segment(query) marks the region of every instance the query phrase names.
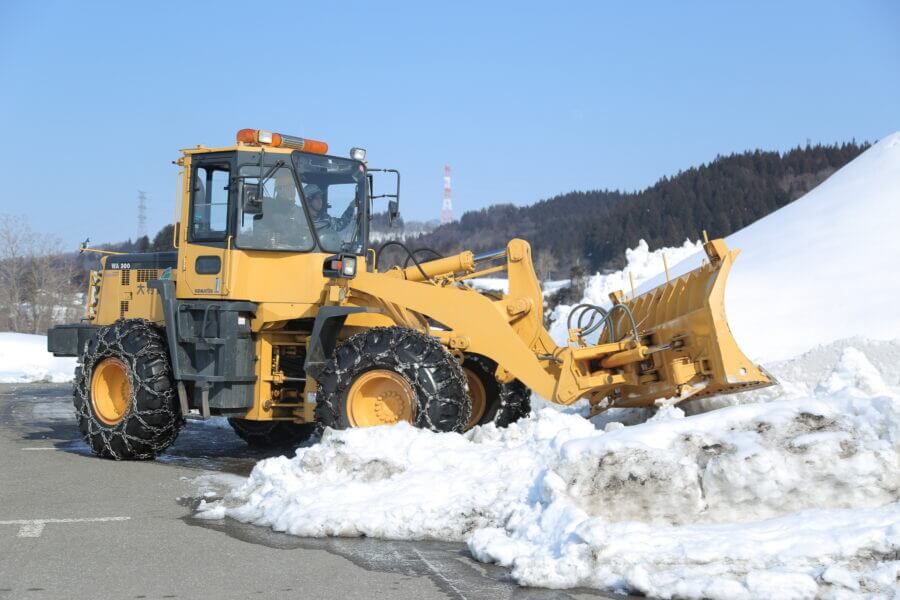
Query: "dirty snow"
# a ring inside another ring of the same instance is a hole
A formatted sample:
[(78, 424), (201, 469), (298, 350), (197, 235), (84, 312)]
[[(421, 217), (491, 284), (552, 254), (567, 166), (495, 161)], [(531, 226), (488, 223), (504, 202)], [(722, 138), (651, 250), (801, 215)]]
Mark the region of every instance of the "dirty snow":
[[(362, 535), (403, 539), (431, 538), (466, 541), (476, 559), (506, 565), (520, 584), (559, 588), (585, 586), (666, 598), (794, 598), (897, 597), (900, 568), (900, 315), (895, 306), (900, 286), (894, 263), (900, 255), (900, 133), (884, 139), (808, 195), (729, 239), (744, 251), (733, 272), (726, 301), (736, 337), (752, 357), (762, 359), (781, 382), (780, 386), (721, 398), (704, 399), (651, 411), (606, 414), (589, 421), (578, 416), (578, 407), (563, 411), (545, 407), (503, 431), (486, 425), (461, 436), (420, 431), (406, 425), (326, 433), (320, 444), (299, 449), (294, 458), (280, 457), (260, 461), (249, 478), (218, 500), (208, 497), (198, 514), (206, 518), (229, 517), (301, 536)], [(637, 285), (647, 289), (661, 282), (662, 257), (640, 244), (627, 257)], [(631, 289), (627, 271), (591, 280), (588, 299), (602, 302), (610, 289)], [(672, 269), (674, 276), (694, 266), (689, 260)], [(670, 266), (679, 260), (675, 249), (665, 250)], [(678, 252), (693, 253), (697, 245), (687, 242)]]
[(0, 336), (0, 383), (53, 382), (67, 382), (72, 380), (75, 367), (75, 358), (55, 357), (47, 351), (47, 336), (4, 332)]
[(900, 351), (899, 342), (868, 342), (823, 348), (777, 367), (777, 375), (798, 374), (795, 380), (785, 379), (780, 394), (760, 390), (759, 400), (691, 416), (676, 408), (664, 408), (646, 422), (629, 427), (613, 422), (602, 428), (582, 417), (546, 408), (506, 429), (479, 427), (463, 436), (422, 431), (406, 425), (326, 433), (320, 444), (299, 450), (294, 458), (280, 457), (260, 461), (247, 481), (217, 502), (203, 502), (199, 515), (206, 518), (232, 518), (301, 536), (370, 536), (401, 539), (466, 540), (475, 558), (508, 566), (521, 584), (562, 588), (584, 586), (665, 597), (802, 597), (850, 591), (889, 592), (900, 569), (900, 396), (894, 377), (885, 377), (876, 365), (892, 361)]

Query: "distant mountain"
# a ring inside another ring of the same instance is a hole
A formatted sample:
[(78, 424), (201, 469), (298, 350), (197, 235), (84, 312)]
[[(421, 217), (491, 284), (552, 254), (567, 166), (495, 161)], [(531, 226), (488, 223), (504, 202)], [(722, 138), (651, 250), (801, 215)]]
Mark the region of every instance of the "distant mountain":
[(854, 142), (837, 145), (799, 147), (783, 153), (758, 150), (718, 157), (711, 162), (661, 179), (654, 185), (642, 191), (631, 193), (610, 190), (574, 191), (526, 206), (502, 204), (463, 214), (460, 220), (419, 235), (404, 235), (405, 243), (412, 248), (428, 247), (445, 254), (468, 249), (478, 252), (504, 247), (509, 238), (520, 237), (531, 242), (536, 256), (550, 264), (558, 264), (563, 273), (571, 266), (592, 271), (623, 267), (624, 251), (644, 239), (654, 248), (681, 244), (687, 238), (697, 240), (705, 229), (711, 237), (723, 237), (746, 226), (802, 196), (858, 155), (870, 145)]

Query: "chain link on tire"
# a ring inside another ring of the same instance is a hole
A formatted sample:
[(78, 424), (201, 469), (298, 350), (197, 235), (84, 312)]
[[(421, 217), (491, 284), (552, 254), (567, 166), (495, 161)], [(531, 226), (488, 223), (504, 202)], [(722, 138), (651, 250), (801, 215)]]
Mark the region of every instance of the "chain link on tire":
[(471, 372), (481, 380), (486, 393), (486, 403), (484, 413), (475, 425), (481, 425), (492, 423), (499, 427), (505, 427), (514, 422), (529, 415), (531, 411), (530, 399), (531, 393), (530, 389), (517, 379), (508, 383), (502, 384), (496, 380), (495, 375), (497, 364), (489, 358), (475, 354), (466, 354), (464, 358), (463, 367)]
[(414, 426), (439, 432), (463, 432), (469, 417), (471, 406), (467, 392), (465, 376), (457, 360), (434, 338), (415, 330), (401, 327), (379, 327), (370, 329), (349, 338), (338, 347), (320, 375), (315, 414), (320, 432), (326, 428), (345, 429), (352, 426), (348, 418), (348, 393), (355, 379), (362, 374), (373, 369), (386, 369), (401, 375), (411, 386), (415, 395)]
[(301, 444), (315, 433), (315, 425), (309, 424), (297, 424), (288, 422), (270, 421), (255, 421), (237, 418), (229, 418), (228, 421), (236, 434), (249, 445), (255, 447), (283, 447)]
[[(184, 422), (178, 406), (168, 350), (164, 339), (157, 327), (148, 321), (140, 319), (121, 320), (102, 328), (86, 343), (80, 365), (75, 369), (74, 404), (79, 428), (85, 441), (94, 453), (101, 457), (119, 460), (148, 460), (156, 457), (174, 442)], [(97, 414), (91, 398), (91, 383), (95, 367), (102, 361), (109, 358), (118, 359), (125, 364), (130, 387), (130, 396), (122, 418), (115, 424), (107, 424)]]

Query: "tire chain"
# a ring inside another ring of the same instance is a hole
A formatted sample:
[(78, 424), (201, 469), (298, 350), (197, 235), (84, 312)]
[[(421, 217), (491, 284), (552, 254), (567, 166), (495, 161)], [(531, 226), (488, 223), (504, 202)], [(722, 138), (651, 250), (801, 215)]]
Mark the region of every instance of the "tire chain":
[[(327, 427), (339, 429), (341, 408), (337, 403), (346, 401), (345, 393), (357, 375), (372, 368), (385, 368), (394, 370), (408, 379), (414, 386), (417, 397), (415, 426), (440, 432), (444, 431), (463, 432), (471, 411), (471, 404), (468, 397), (465, 376), (457, 360), (434, 338), (415, 330), (395, 326), (372, 328), (351, 337), (338, 346), (323, 370), (320, 380), (320, 388), (317, 394), (316, 421), (320, 433)], [(432, 408), (440, 405), (452, 405), (456, 407), (457, 419), (449, 428), (436, 425), (432, 420), (430, 412)], [(423, 344), (424, 349), (417, 361), (403, 361), (397, 350), (410, 342)], [(431, 378), (437, 385), (437, 389), (429, 393), (429, 385), (423, 385), (421, 379), (423, 371), (433, 374), (443, 371), (445, 375), (438, 381)], [(373, 352), (371, 346), (384, 345), (382, 350)], [(379, 338), (386, 339), (388, 344), (379, 344)]]
[[(531, 411), (531, 406), (530, 402), (531, 390), (519, 380), (513, 380), (504, 384), (498, 382), (499, 390), (499, 404), (490, 422), (494, 423), (497, 427), (505, 427), (518, 420), (529, 415)], [(465, 358), (474, 362), (492, 378), (497, 366), (494, 361), (484, 356), (473, 354), (467, 354)], [(491, 407), (487, 406), (486, 412)]]
[[(119, 319), (112, 325), (101, 328), (85, 345), (80, 365), (76, 368), (74, 390), (74, 403), (79, 426), (85, 441), (95, 453), (104, 458), (144, 460), (153, 459), (174, 442), (184, 422), (178, 405), (168, 352), (162, 335), (152, 322), (142, 319)], [(120, 422), (112, 426), (101, 423), (92, 413), (90, 394), (92, 373), (96, 364), (109, 357), (119, 358), (128, 365), (131, 394), (128, 411)], [(137, 350), (128, 350), (135, 342), (141, 344)], [(133, 336), (143, 336), (132, 341)]]

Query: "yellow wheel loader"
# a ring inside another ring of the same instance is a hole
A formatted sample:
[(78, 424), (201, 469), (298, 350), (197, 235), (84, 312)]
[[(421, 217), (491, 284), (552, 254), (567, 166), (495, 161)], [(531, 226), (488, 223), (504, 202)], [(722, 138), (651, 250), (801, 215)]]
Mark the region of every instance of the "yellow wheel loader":
[[(228, 417), (237, 434), (251, 444), (297, 443), (317, 429), (364, 427), (402, 422), (441, 432), (461, 432), (478, 424), (506, 425), (527, 414), (531, 392), (561, 405), (588, 398), (594, 413), (610, 408), (652, 405), (657, 399), (713, 395), (768, 385), (770, 378), (739, 350), (728, 328), (723, 303), (725, 281), (736, 254), (721, 239), (705, 243), (707, 259), (701, 267), (636, 298), (612, 293), (608, 307), (580, 305), (570, 319), (568, 344), (556, 345), (543, 325), (543, 299), (528, 243), (515, 238), (502, 250), (477, 255), (471, 252), (428, 259), (395, 241), (408, 256), (408, 267), (378, 268), (376, 252), (369, 247), (369, 223), (376, 200), (387, 198), (390, 217), (398, 215), (400, 176), (396, 170), (368, 168), (364, 149), (352, 148), (349, 158), (331, 155), (323, 142), (261, 130), (241, 130), (233, 147), (186, 149), (178, 160), (181, 194), (172, 252), (102, 255), (99, 270), (91, 272), (85, 320), (49, 330), (48, 349), (57, 356), (78, 356), (73, 397), (82, 434), (96, 455), (115, 459), (150, 459), (168, 448), (187, 418)], [(471, 286), (470, 279), (504, 271), (509, 281), (508, 294), (484, 294)], [(385, 180), (393, 193), (373, 194), (375, 177)]]

